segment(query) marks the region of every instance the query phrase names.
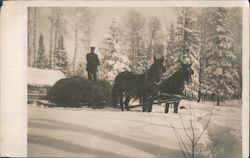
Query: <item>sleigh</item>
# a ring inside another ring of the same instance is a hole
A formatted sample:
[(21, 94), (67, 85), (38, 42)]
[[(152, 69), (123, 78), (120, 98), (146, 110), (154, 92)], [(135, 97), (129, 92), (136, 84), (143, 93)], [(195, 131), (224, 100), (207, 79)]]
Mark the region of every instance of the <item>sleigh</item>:
[[(182, 95), (173, 94), (165, 93), (161, 93), (156, 96), (153, 104), (160, 104), (164, 103), (165, 105), (165, 113), (168, 113), (169, 109), (169, 105), (173, 104), (174, 108), (174, 113), (177, 113), (178, 112), (178, 108), (179, 102), (183, 99), (187, 99), (187, 97)], [(138, 107), (143, 105), (141, 104), (137, 104), (139, 105), (131, 105), (130, 108), (133, 108)]]
[(158, 99), (155, 101), (159, 104), (160, 104), (164, 103), (165, 105), (165, 113), (168, 113), (169, 109), (169, 105), (173, 104), (174, 106), (174, 113), (177, 113), (178, 111), (178, 107), (179, 103), (182, 99), (186, 99), (188, 98), (182, 95), (173, 94), (165, 93), (161, 93), (158, 95)]

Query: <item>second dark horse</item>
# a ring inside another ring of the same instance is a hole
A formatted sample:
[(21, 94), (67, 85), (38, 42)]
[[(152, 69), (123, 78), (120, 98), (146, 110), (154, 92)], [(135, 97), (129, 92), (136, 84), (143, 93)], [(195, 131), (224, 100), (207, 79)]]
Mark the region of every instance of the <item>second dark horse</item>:
[(122, 112), (124, 110), (123, 105), (123, 94), (126, 97), (124, 103), (127, 110), (129, 110), (129, 102), (131, 98), (133, 98), (142, 99), (143, 105), (143, 112), (147, 111), (150, 112), (152, 107), (152, 106), (149, 105), (154, 103), (153, 102), (156, 95), (157, 97), (158, 91), (158, 86), (160, 83), (162, 75), (166, 70), (163, 65), (163, 62), (164, 58), (162, 58), (158, 59), (154, 58), (154, 62), (147, 71), (146, 73), (137, 75), (127, 71), (121, 73), (117, 75), (114, 81), (114, 83), (112, 91), (112, 98), (113, 106), (116, 106), (119, 98), (121, 108)]
[[(188, 83), (192, 82), (191, 81), (191, 77), (194, 73), (193, 69), (191, 68), (191, 64), (185, 64), (181, 63), (181, 65), (178, 71), (173, 74), (173, 75), (166, 79), (162, 81), (161, 85), (160, 86), (160, 91), (161, 93), (165, 93), (177, 95), (183, 95), (184, 88), (185, 82)], [(178, 111), (178, 106), (180, 101), (176, 101), (178, 102), (174, 102), (174, 113), (177, 113)], [(165, 113), (168, 113), (169, 105), (169, 103), (166, 103)]]

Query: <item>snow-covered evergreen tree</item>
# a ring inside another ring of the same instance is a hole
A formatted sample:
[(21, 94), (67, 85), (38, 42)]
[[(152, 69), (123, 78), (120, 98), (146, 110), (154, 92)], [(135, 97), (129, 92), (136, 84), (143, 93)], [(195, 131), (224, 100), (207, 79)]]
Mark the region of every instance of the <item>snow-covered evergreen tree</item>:
[(124, 38), (126, 42), (126, 46), (125, 47), (128, 54), (129, 52), (129, 58), (131, 62), (131, 63), (130, 67), (132, 72), (137, 73), (142, 73), (146, 71), (147, 67), (146, 63), (145, 62), (147, 59), (147, 47), (145, 39), (147, 38), (145, 37), (146, 31), (146, 18), (139, 13), (139, 12), (134, 9), (131, 9), (126, 15), (124, 23), (124, 31), (123, 29), (124, 34)]
[(208, 86), (211, 90), (217, 97), (217, 105), (219, 105), (221, 97), (227, 98), (231, 96), (236, 92), (239, 87), (239, 83), (238, 80), (239, 76), (236, 68), (237, 64), (237, 58), (233, 52), (233, 48), (231, 34), (230, 30), (226, 24), (227, 12), (227, 8), (211, 8), (210, 13), (208, 19), (211, 30), (208, 39), (206, 50), (206, 73), (206, 79)]
[(102, 76), (110, 82), (113, 83), (114, 80), (117, 75), (121, 72), (126, 71), (130, 71), (129, 64), (130, 66), (130, 61), (128, 57), (124, 48), (124, 44), (125, 45), (120, 31), (118, 26), (115, 20), (113, 20), (109, 29), (109, 35), (108, 37), (104, 39), (101, 50), (103, 54), (103, 58), (102, 60), (103, 62), (101, 66), (101, 70), (105, 73), (102, 74), (105, 76)]
[(192, 82), (188, 85), (186, 85), (186, 91), (187, 95), (198, 96), (198, 88), (199, 84), (198, 77), (199, 62), (200, 44), (200, 40), (199, 33), (197, 27), (197, 19), (194, 13), (191, 8), (182, 8), (179, 13), (178, 16), (177, 20), (176, 29), (175, 30), (173, 26), (171, 26), (170, 31), (170, 39), (168, 42), (166, 58), (167, 64), (171, 66), (167, 70), (174, 73), (178, 67), (179, 67), (181, 62), (188, 64), (192, 64), (192, 69), (194, 70), (194, 74), (192, 77)]
[(173, 24), (171, 24), (169, 31), (169, 38), (167, 42), (166, 53), (164, 56), (165, 56), (165, 61), (167, 70), (166, 73), (167, 76), (172, 75), (178, 68), (180, 62), (181, 64), (181, 58), (182, 54), (181, 47), (177, 45), (181, 42), (178, 43), (176, 40), (176, 35), (175, 28)]
[(48, 68), (48, 64), (47, 59), (45, 52), (44, 43), (43, 38), (44, 40), (42, 32), (39, 37), (39, 45), (37, 53), (37, 57), (36, 64), (37, 68), (43, 69)]
[(68, 62), (67, 53), (64, 47), (64, 40), (62, 35), (60, 35), (57, 42), (58, 42), (55, 54), (55, 69), (60, 70), (62, 70), (64, 73), (68, 68)]

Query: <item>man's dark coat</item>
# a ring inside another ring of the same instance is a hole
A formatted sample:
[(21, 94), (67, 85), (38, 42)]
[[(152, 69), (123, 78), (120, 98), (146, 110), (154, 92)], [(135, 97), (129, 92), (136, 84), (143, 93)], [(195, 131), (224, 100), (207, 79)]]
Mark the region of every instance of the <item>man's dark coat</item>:
[(100, 63), (98, 57), (95, 53), (88, 53), (86, 59), (87, 57), (87, 66), (86, 70), (89, 72), (96, 72), (97, 70), (97, 66), (101, 64)]

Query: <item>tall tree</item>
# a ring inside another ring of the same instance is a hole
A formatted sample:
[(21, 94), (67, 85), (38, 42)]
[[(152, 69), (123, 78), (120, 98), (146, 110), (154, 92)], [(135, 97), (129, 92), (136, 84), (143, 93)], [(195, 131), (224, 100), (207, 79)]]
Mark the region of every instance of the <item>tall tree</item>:
[(64, 39), (62, 35), (61, 34), (58, 38), (56, 51), (55, 54), (55, 69), (62, 70), (64, 72), (68, 70), (68, 60), (67, 56), (68, 56), (64, 46)]
[(176, 41), (175, 46), (180, 48), (177, 49), (182, 52), (181, 59), (182, 62), (192, 64), (192, 69), (194, 70), (194, 74), (192, 78), (192, 82), (188, 85), (186, 85), (186, 89), (185, 89), (188, 95), (192, 95), (192, 97), (197, 96), (198, 96), (198, 87), (199, 83), (198, 79), (199, 75), (198, 76), (199, 65), (200, 45), (200, 38), (198, 29), (197, 24), (197, 16), (193, 10), (192, 8), (182, 8), (179, 13), (178, 16), (176, 27), (176, 34), (175, 32), (176, 37)]
[[(82, 45), (85, 49), (87, 51), (89, 50), (91, 39), (92, 25), (94, 21), (94, 16), (91, 9), (89, 8), (78, 8), (75, 10), (70, 10), (70, 12), (69, 12), (73, 17), (73, 23), (72, 27), (74, 31), (74, 42), (75, 42), (73, 59), (72, 68), (72, 73), (74, 76), (75, 69), (76, 64), (77, 66), (77, 62), (76, 60), (78, 55), (78, 51), (80, 40), (82, 44)], [(71, 18), (69, 22), (70, 24), (72, 20), (72, 18)], [(83, 65), (82, 63), (81, 65)]]
[(104, 72), (102, 76), (110, 82), (113, 83), (113, 82), (115, 78), (118, 74), (119, 73), (123, 71), (127, 71), (130, 70), (129, 65), (130, 65), (130, 61), (128, 57), (124, 48), (125, 45), (123, 39), (121, 32), (115, 20), (113, 20), (109, 29), (109, 36), (104, 39), (101, 50), (102, 50), (103, 54), (103, 63), (101, 67), (102, 72)]
[(129, 58), (131, 61), (131, 70), (136, 73), (140, 73), (145, 72), (146, 68), (146, 67), (143, 66), (144, 61), (142, 61), (147, 59), (146, 53), (144, 52), (147, 52), (146, 49), (145, 34), (146, 19), (140, 13), (133, 9), (131, 9), (127, 14), (126, 16), (125, 25), (126, 41), (127, 45), (127, 50), (129, 53)]
[(147, 54), (148, 61), (152, 56), (152, 50), (155, 43), (156, 45), (158, 41), (157, 40), (157, 35), (161, 28), (161, 24), (159, 19), (155, 17), (151, 17), (149, 20), (148, 24), (149, 34), (149, 40)]
[(49, 19), (51, 22), (50, 39), (51, 37), (50, 45), (51, 43), (50, 52), (50, 62), (51, 68), (55, 70), (56, 68), (56, 56), (57, 50), (59, 46), (58, 47), (59, 36), (63, 36), (63, 35), (66, 31), (65, 26), (64, 28), (65, 22), (65, 20), (63, 14), (64, 12), (59, 8), (52, 8), (51, 11), (51, 17), (50, 15)]
[(37, 12), (36, 14), (36, 9), (34, 6), (33, 11), (33, 59), (34, 57), (33, 62), (33, 67), (36, 67), (36, 43), (37, 45), (36, 40), (36, 30), (37, 32), (36, 27), (37, 29), (36, 23), (36, 19), (37, 17), (36, 16)]
[(239, 87), (238, 79), (239, 75), (236, 69), (237, 63), (237, 58), (233, 52), (233, 48), (231, 32), (227, 24), (227, 20), (228, 12), (226, 8), (212, 8), (208, 11), (210, 13), (208, 17), (209, 27), (211, 28), (211, 32), (209, 32), (209, 36), (208, 38), (206, 50), (207, 50), (206, 57), (206, 71), (205, 69), (206, 79), (207, 83), (212, 90), (216, 96), (217, 100), (217, 105), (220, 105), (221, 97), (228, 97), (232, 96)]
[(48, 68), (47, 58), (45, 53), (44, 42), (43, 34), (41, 32), (39, 39), (39, 45), (37, 53), (37, 59), (36, 64), (38, 68), (43, 69)]
[(32, 40), (32, 20), (33, 22), (32, 17), (32, 9), (30, 8), (28, 8), (28, 66), (32, 66), (32, 44), (31, 46)]
[(180, 62), (181, 64), (181, 58), (182, 54), (180, 45), (177, 45), (181, 42), (178, 42), (176, 34), (176, 32), (175, 28), (173, 24), (171, 24), (169, 31), (169, 39), (167, 40), (167, 44), (165, 57), (165, 61), (167, 69), (167, 76), (169, 76), (173, 74), (177, 69), (179, 65)]
[(198, 23), (199, 33), (201, 41), (201, 47), (199, 59), (199, 68), (198, 72), (199, 76), (199, 85), (198, 96), (199, 100), (201, 99), (202, 95), (203, 94), (207, 94), (211, 93), (211, 90), (208, 89), (210, 89), (206, 83), (206, 81), (204, 77), (205, 76), (205, 72), (206, 52), (206, 47), (209, 33), (211, 30), (211, 28), (209, 26), (209, 22), (207, 21), (209, 12), (208, 13), (209, 8), (203, 8), (199, 16), (198, 17)]
[(243, 16), (242, 12), (242, 8), (229, 8), (228, 11), (228, 25), (231, 31), (232, 38), (234, 42), (231, 44), (233, 44), (234, 52), (235, 56), (236, 54), (237, 59), (237, 63), (236, 68), (239, 75), (239, 80), (240, 86), (238, 90), (238, 92), (236, 92), (235, 96), (238, 100), (241, 96), (242, 88), (242, 16)]
[(50, 24), (50, 35), (49, 50), (49, 68), (52, 69), (53, 65), (52, 67), (53, 62), (52, 64), (53, 60), (52, 62), (53, 58), (53, 49), (52, 51), (53, 43), (53, 37), (54, 23), (54, 17), (52, 16), (47, 17), (49, 18)]

